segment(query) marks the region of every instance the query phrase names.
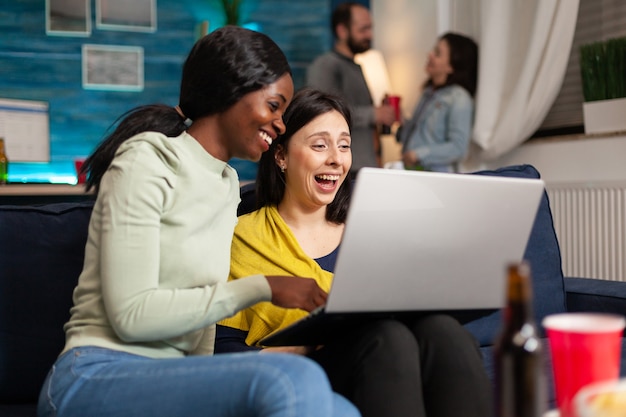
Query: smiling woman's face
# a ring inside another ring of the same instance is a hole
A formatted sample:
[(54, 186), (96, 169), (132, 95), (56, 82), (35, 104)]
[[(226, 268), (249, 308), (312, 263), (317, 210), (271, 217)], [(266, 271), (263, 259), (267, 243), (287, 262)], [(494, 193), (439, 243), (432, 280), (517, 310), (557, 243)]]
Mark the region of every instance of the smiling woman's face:
[(286, 152), (280, 145), (276, 153), (276, 164), (285, 168), (285, 176), (286, 182), (285, 197), (297, 200), (299, 204), (313, 208), (330, 204), (334, 199), (337, 192), (347, 175), (352, 164), (351, 141), (348, 123), (340, 113), (334, 110), (318, 116), (295, 133), (288, 142), (288, 147)]
[(220, 116), (220, 129), (221, 135), (220, 140), (225, 153), (220, 159), (227, 161), (233, 157), (255, 161), (259, 160), (262, 153), (268, 150), (271, 143), (280, 133), (284, 132), (285, 128), (282, 117), (294, 93), (293, 81), (290, 75), (286, 74), (273, 83), (259, 90), (247, 94)]

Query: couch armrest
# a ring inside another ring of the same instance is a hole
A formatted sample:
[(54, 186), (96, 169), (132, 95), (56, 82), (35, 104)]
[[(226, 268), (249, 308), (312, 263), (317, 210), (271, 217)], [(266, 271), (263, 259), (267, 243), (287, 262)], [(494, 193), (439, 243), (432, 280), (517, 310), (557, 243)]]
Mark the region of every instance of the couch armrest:
[(597, 312), (621, 314), (622, 315), (626, 314), (626, 282), (620, 281), (612, 281), (597, 279), (566, 277), (564, 280), (566, 295), (567, 311), (572, 312)]

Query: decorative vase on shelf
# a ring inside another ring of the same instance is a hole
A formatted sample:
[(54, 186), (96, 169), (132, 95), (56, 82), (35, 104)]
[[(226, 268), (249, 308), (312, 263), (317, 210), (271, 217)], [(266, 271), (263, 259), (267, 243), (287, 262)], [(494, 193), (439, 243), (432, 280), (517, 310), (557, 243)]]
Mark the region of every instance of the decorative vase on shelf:
[(580, 46), (580, 65), (584, 99), (583, 108), (584, 125), (586, 134), (626, 131), (626, 77), (626, 37), (622, 37)]

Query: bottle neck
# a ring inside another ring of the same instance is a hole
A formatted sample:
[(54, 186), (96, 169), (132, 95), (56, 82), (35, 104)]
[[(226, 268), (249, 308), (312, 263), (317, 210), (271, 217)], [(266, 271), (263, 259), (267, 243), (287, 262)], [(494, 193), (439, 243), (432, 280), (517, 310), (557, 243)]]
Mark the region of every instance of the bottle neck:
[(534, 321), (533, 316), (532, 309), (529, 303), (509, 302), (506, 307), (504, 311), (504, 320), (506, 324), (506, 327), (518, 329), (522, 328), (526, 324), (530, 324), (534, 325)]
[(524, 264), (510, 266), (508, 272), (507, 301), (506, 307), (504, 313), (504, 319), (507, 324), (507, 327), (520, 328), (525, 324), (529, 323), (534, 325), (532, 306), (532, 296), (530, 272), (528, 265)]

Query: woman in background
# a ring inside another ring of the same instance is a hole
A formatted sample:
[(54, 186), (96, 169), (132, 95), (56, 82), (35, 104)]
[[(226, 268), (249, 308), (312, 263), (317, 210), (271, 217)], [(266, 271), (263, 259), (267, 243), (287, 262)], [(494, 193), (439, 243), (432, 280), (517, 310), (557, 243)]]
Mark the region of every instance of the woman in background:
[(215, 333), (214, 323), (260, 301), (271, 302), (282, 307), (310, 310), (323, 303), (327, 294), (311, 279), (256, 274), (234, 282), (227, 282), (230, 259), (230, 247), (239, 199), (239, 183), (236, 171), (226, 163), (233, 157), (257, 160), (284, 129), (282, 115), (294, 93), (291, 72), (284, 54), (270, 38), (257, 32), (226, 26), (198, 40), (183, 66), (179, 106), (150, 105), (133, 109), (85, 162), (89, 188), (95, 187), (97, 196), (90, 222), (83, 269), (74, 292), (70, 320), (65, 324), (66, 344), (44, 383), (39, 399), (38, 416), (162, 416), (279, 417), (358, 416), (358, 412), (346, 400), (332, 392), (324, 372), (312, 361), (298, 356), (245, 354), (213, 356)]
[(429, 53), (426, 71), (429, 77), (420, 100), (414, 111), (412, 118), (404, 123), (397, 134), (398, 141), (402, 143), (402, 158), (405, 169), (424, 169), (432, 171), (449, 172), (456, 171), (456, 164), (463, 159), (468, 150), (472, 132), (474, 113), (474, 96), (476, 91), (478, 64), (478, 47), (472, 39), (456, 33), (447, 33), (439, 38), (433, 50)]
[[(342, 99), (313, 90), (306, 89), (297, 93), (284, 116), (286, 130), (261, 158), (257, 180), (258, 210), (240, 217), (233, 240), (230, 279), (236, 282), (256, 269), (268, 274), (310, 276), (326, 291), (330, 289), (335, 263), (345, 224), (350, 193), (350, 181), (345, 181), (352, 163), (349, 110)], [(491, 385), (483, 367), (482, 358), (475, 339), (451, 316), (433, 314), (419, 318), (400, 321), (389, 319), (372, 320), (366, 324), (345, 329), (345, 335), (319, 348), (303, 347), (265, 348), (265, 352), (281, 351), (306, 355), (315, 360), (324, 368), (335, 391), (345, 396), (357, 406), (364, 417), (461, 417), (487, 417), (491, 415)], [(263, 349), (258, 344), (263, 337), (290, 324), (307, 314), (301, 310), (288, 310), (265, 303), (259, 303), (219, 323), (216, 353)]]

